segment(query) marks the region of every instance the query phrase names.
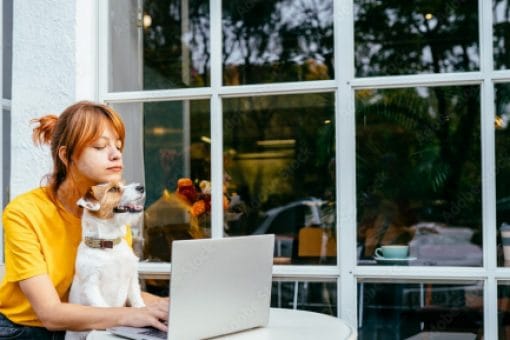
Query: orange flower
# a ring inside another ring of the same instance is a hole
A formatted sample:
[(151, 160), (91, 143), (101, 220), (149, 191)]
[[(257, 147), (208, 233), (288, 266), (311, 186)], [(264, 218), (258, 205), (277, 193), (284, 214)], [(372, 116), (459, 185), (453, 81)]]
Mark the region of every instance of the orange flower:
[[(202, 180), (200, 183), (199, 188), (196, 188), (192, 180), (188, 178), (180, 178), (177, 183), (176, 195), (187, 207), (192, 216), (199, 216), (210, 211), (211, 209), (211, 186), (209, 181)], [(223, 201), (223, 208), (228, 210), (229, 204), (228, 197), (224, 194)]]
[(191, 208), (191, 214), (194, 216), (198, 216), (206, 212), (206, 205), (205, 201), (201, 200), (199, 200), (194, 203)]
[(182, 178), (178, 180), (177, 185), (177, 194), (189, 204), (193, 204), (196, 200), (197, 198), (197, 194), (195, 188), (191, 179), (187, 178)]

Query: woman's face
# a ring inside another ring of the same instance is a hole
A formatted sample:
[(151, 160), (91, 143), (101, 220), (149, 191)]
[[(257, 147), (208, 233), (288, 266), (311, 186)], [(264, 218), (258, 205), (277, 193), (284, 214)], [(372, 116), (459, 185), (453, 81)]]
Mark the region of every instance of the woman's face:
[(93, 185), (106, 182), (119, 181), (122, 177), (123, 165), (121, 149), (122, 145), (121, 141), (113, 129), (108, 125), (99, 138), (84, 149), (82, 153), (78, 159), (74, 161), (74, 168), (83, 180), (87, 181), (86, 185)]

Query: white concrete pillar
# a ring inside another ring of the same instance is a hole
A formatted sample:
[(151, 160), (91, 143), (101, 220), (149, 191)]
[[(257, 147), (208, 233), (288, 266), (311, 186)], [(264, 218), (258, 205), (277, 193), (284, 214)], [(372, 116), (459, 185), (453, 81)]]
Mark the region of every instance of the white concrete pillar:
[(29, 1), (14, 1), (13, 16), (12, 124), (11, 199), (20, 194), (40, 185), (43, 177), (51, 171), (52, 166), (49, 148), (39, 148), (34, 146), (31, 138), (32, 132), (31, 119), (50, 113), (59, 114), (65, 108), (77, 100), (86, 99), (96, 100), (96, 71), (97, 50), (95, 41), (97, 33), (96, 28), (96, 0), (31, 0)]

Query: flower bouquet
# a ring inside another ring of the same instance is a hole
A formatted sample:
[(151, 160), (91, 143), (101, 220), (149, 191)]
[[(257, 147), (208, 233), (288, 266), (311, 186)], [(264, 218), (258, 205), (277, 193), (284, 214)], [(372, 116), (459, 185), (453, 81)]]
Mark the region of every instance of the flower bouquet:
[[(180, 202), (186, 209), (190, 215), (190, 219), (191, 231), (198, 236), (206, 237), (210, 236), (210, 232), (211, 190), (211, 185), (209, 181), (204, 180), (200, 181), (197, 187), (190, 178), (180, 178), (177, 183), (176, 196)], [(223, 197), (223, 208), (227, 209), (229, 205), (229, 200), (225, 194)]]

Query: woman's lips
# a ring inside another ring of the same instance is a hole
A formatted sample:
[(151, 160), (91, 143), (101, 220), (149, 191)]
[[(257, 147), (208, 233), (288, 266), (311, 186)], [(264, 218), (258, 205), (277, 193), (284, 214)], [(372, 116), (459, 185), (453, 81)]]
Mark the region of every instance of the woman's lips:
[(115, 172), (121, 172), (123, 168), (120, 166), (116, 167), (109, 167), (108, 170)]

